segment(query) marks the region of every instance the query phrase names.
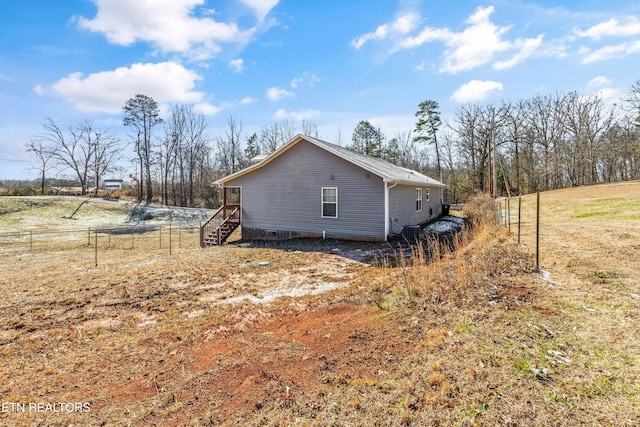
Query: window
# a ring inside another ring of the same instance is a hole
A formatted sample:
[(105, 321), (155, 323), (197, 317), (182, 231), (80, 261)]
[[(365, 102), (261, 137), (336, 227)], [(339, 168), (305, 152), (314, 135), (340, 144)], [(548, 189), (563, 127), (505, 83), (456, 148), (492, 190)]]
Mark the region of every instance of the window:
[(416, 188), (416, 211), (422, 211), (422, 189), (420, 188)]
[(425, 201), (429, 201), (429, 188), (424, 189), (426, 190), (425, 193)]
[(322, 188), (322, 209), (321, 216), (329, 218), (337, 218), (337, 212), (338, 198), (337, 192), (339, 191), (335, 188)]

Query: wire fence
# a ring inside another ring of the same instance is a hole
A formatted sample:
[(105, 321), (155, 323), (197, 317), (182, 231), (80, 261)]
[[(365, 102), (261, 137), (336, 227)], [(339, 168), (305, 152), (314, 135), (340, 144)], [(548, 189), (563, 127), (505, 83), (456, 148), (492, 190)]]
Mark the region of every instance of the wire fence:
[[(541, 239), (540, 232), (540, 193), (536, 192), (535, 205), (533, 217), (533, 225), (524, 220), (522, 215), (523, 211), (522, 207), (523, 203), (522, 196), (507, 198), (496, 200), (496, 207), (498, 214), (498, 222), (507, 229), (509, 233), (517, 233), (517, 243), (521, 245), (522, 241), (523, 227), (534, 228), (533, 239), (535, 246), (534, 252), (535, 254), (535, 271), (540, 271), (540, 243)], [(531, 212), (527, 212), (527, 216), (531, 216)]]
[(91, 227), (80, 229), (73, 229), (49, 231), (36, 230), (30, 231), (0, 233), (0, 255), (72, 250), (90, 250), (94, 256), (96, 266), (98, 262), (98, 254), (108, 251), (121, 250), (141, 251), (158, 250), (167, 251), (170, 255), (174, 250), (200, 248), (200, 223), (191, 223), (179, 222), (175, 223), (152, 225), (140, 225), (105, 227)]
[[(101, 254), (116, 250), (145, 251), (165, 251), (170, 254), (181, 249), (194, 249), (200, 247), (200, 229), (203, 222), (191, 222), (179, 221), (153, 225), (104, 226), (59, 230), (35, 230), (0, 233), (0, 256), (52, 251), (81, 250), (91, 256), (93, 263), (97, 266)], [(521, 242), (521, 229), (525, 223), (521, 217), (522, 197), (513, 197), (496, 201), (496, 209), (499, 215), (497, 220), (512, 233), (517, 233), (518, 244)], [(536, 203), (534, 224), (526, 224), (535, 227), (535, 244), (536, 270), (539, 270), (539, 245), (540, 241), (539, 228), (539, 194)]]

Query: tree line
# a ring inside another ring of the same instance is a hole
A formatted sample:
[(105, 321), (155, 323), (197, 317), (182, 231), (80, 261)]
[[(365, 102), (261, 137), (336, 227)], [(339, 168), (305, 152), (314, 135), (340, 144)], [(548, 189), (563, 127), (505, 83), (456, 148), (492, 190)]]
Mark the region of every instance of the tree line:
[[(490, 192), (495, 196), (522, 194), (571, 186), (640, 179), (640, 79), (619, 104), (608, 104), (599, 94), (583, 95), (573, 92), (541, 95), (497, 105), (473, 103), (460, 106), (449, 120), (442, 120), (437, 101), (428, 99), (417, 106), (415, 127), (387, 138), (382, 130), (366, 120), (359, 121), (353, 131), (349, 148), (402, 166), (420, 171), (447, 184), (446, 200), (452, 202), (463, 201), (477, 191)], [(90, 120), (76, 126), (61, 127), (49, 117), (42, 124), (42, 132), (26, 144), (26, 150), (34, 154), (34, 167), (38, 169), (43, 193), (47, 174), (51, 169), (70, 171), (85, 189), (98, 182), (107, 173), (124, 173), (118, 169), (125, 143), (134, 153), (129, 174), (138, 202), (195, 207), (216, 207), (221, 203), (219, 190), (211, 184), (214, 180), (248, 166), (256, 156), (270, 154), (299, 133), (321, 139), (316, 125), (303, 120), (301, 129), (287, 120), (262, 126), (260, 131), (245, 135), (241, 119), (227, 117), (225, 134), (214, 137), (208, 134), (207, 120), (190, 105), (177, 104), (165, 119), (161, 118), (157, 103), (149, 96), (137, 94), (123, 105), (123, 123), (130, 131), (124, 142), (107, 130), (96, 129)], [(343, 145), (339, 134), (334, 143)]]
[(438, 102), (429, 99), (418, 105), (416, 127), (387, 140), (383, 132), (366, 121), (362, 121), (355, 127), (350, 148), (363, 153), (383, 158), (401, 166), (416, 169), (447, 184), (446, 199), (452, 202), (464, 201), (475, 192), (488, 192), (495, 196), (514, 195), (581, 185), (640, 179), (640, 80), (618, 104), (609, 104), (598, 94), (583, 95), (573, 92), (542, 95), (497, 105), (466, 104), (459, 107), (448, 122), (441, 120)]

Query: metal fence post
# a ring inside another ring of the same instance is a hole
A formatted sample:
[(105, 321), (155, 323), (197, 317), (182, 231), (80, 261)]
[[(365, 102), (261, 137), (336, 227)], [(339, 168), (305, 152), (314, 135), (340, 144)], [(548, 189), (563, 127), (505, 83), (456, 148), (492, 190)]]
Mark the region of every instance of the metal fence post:
[(519, 245), (521, 242), (521, 211), (522, 201), (522, 197), (523, 196), (519, 195), (518, 202), (518, 238), (517, 240)]
[(536, 259), (535, 263), (536, 267), (535, 271), (539, 271), (539, 241), (540, 219), (540, 194), (538, 190), (536, 198)]
[(510, 198), (507, 198), (507, 216), (508, 228), (508, 232), (511, 233), (511, 221), (510, 202)]
[(96, 228), (94, 237), (95, 243), (95, 267), (97, 267), (98, 263), (98, 231)]

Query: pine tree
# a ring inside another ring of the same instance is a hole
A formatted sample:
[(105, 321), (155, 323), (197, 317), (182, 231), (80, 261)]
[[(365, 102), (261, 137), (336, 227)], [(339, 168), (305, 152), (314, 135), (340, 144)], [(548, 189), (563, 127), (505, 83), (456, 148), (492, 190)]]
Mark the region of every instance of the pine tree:
[(414, 141), (419, 142), (426, 142), (429, 144), (434, 144), (436, 152), (437, 166), (438, 175), (442, 180), (442, 173), (440, 155), (437, 138), (437, 131), (441, 124), (439, 106), (437, 102), (433, 100), (427, 100), (420, 103), (418, 110), (415, 115), (418, 119), (415, 130), (417, 134), (414, 138)]
[(382, 157), (383, 153), (383, 146), (385, 138), (384, 134), (381, 132), (380, 128), (374, 128), (368, 120), (361, 120), (354, 130), (352, 137), (352, 142), (351, 149), (362, 153), (376, 157)]

